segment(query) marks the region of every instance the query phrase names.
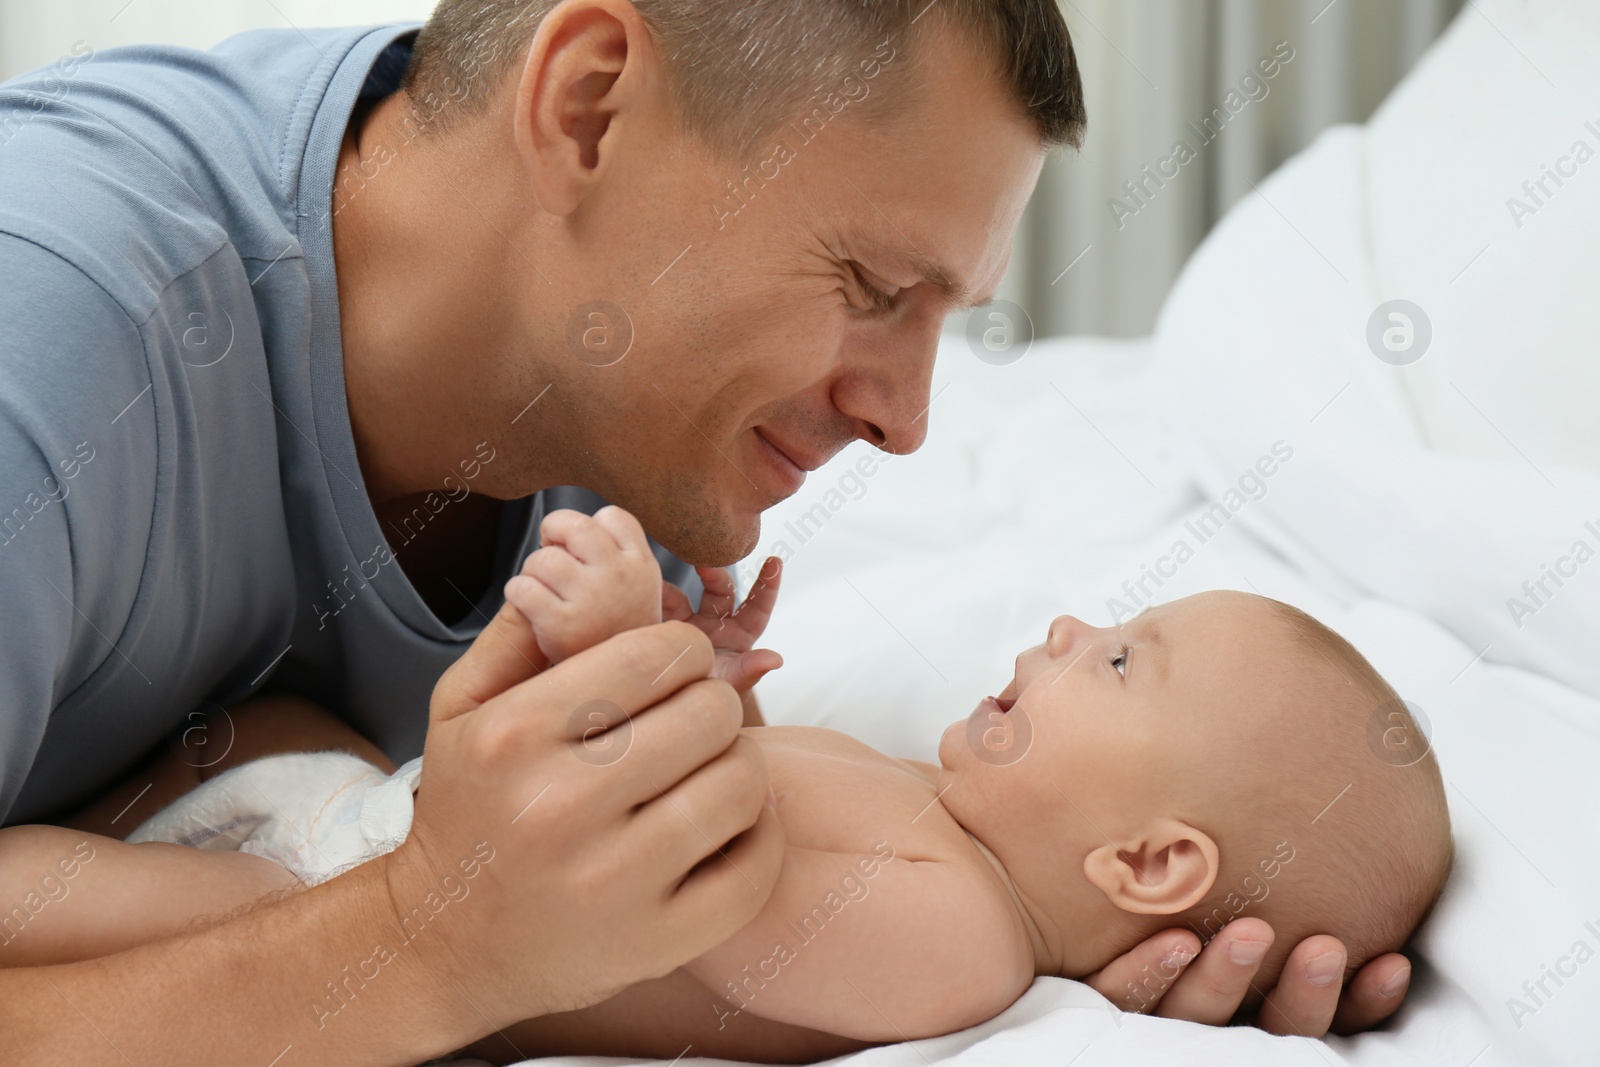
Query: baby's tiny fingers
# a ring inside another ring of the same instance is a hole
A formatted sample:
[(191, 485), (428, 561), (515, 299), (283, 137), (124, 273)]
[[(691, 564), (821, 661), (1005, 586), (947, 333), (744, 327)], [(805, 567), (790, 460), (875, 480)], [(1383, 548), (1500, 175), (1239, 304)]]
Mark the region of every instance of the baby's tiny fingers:
[(782, 563), (775, 557), (770, 557), (763, 565), (761, 576), (753, 585), (740, 610), (741, 616), (752, 609), (758, 613), (763, 627), (775, 604), (782, 578)]
[(725, 616), (730, 613), (734, 606), (735, 586), (730, 572), (724, 568), (704, 567), (696, 567), (696, 573), (700, 578), (704, 591), (699, 612)]
[(782, 666), (783, 662), (781, 655), (770, 649), (761, 649), (735, 655), (718, 655), (711, 673), (713, 677), (725, 682), (741, 693), (748, 691), (763, 677)]
[(511, 578), (504, 588), (505, 598), (529, 621), (539, 618), (561, 602), (552, 591), (536, 578), (520, 574)]
[(642, 526), (634, 515), (624, 509), (615, 505), (608, 505), (595, 513), (594, 520), (611, 535), (618, 547), (625, 551), (650, 553), (649, 541)]
[(693, 616), (693, 611), (687, 596), (681, 589), (671, 582), (662, 581), (662, 616), (664, 621), (689, 621)]
[(618, 552), (619, 548), (611, 532), (592, 517), (570, 509), (563, 509), (549, 513), (541, 524), (540, 531), (541, 544), (564, 547), (582, 562), (594, 563), (608, 561)]
[(530, 555), (521, 572), (523, 576), (535, 578), (542, 582), (556, 594), (563, 597), (572, 591), (583, 566), (567, 549), (556, 546), (546, 546)]

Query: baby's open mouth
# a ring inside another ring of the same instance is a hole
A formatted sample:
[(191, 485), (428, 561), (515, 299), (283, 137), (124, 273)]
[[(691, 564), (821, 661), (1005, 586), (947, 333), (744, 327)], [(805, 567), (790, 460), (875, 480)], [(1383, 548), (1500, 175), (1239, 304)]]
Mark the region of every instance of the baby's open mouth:
[(992, 698), (1002, 713), (1006, 713), (1010, 711), (1016, 702), (1015, 698), (1001, 696)]

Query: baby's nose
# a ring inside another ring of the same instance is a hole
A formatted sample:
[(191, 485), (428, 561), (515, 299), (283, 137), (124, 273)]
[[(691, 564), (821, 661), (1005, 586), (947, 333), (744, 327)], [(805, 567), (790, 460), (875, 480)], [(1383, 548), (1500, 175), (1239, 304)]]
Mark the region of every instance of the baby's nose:
[(1061, 615), (1051, 622), (1047, 636), (1046, 649), (1052, 658), (1059, 658), (1068, 655), (1085, 640), (1092, 638), (1097, 629), (1070, 615)]

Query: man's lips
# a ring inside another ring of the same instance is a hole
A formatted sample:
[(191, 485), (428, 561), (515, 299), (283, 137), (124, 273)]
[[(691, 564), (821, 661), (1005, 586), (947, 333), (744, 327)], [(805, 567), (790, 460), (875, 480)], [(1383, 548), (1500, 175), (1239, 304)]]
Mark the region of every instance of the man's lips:
[(770, 465), (786, 488), (786, 493), (791, 495), (802, 486), (808, 473), (820, 467), (825, 461), (825, 457), (810, 457), (791, 446), (786, 446), (773, 438), (759, 427), (753, 431), (761, 445), (761, 449), (771, 462)]
[(766, 443), (803, 473), (809, 473), (821, 467), (826, 461), (828, 457), (824, 455), (809, 455), (803, 450), (774, 436), (771, 432), (758, 427), (754, 431)]

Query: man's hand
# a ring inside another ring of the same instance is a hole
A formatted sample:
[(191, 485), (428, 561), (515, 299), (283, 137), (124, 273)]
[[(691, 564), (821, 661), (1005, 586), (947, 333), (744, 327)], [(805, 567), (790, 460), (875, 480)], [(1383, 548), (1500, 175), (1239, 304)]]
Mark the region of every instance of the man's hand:
[[(627, 631), (530, 679), (537, 653), (535, 636), (515, 607), (508, 604), (435, 688), (414, 826), (402, 847), (383, 858), (397, 920), (454, 884), (467, 890), (435, 914), (428, 937), (414, 942), (444, 979), (461, 988), (489, 1026), (595, 1003), (638, 981), (666, 974), (730, 936), (759, 912), (776, 882), (783, 851), (782, 830), (769, 804), (765, 764), (755, 743), (739, 736), (740, 704), (730, 686), (706, 677), (714, 660), (710, 641), (696, 629), (679, 621)], [(597, 717), (609, 726), (610, 746), (590, 745)]]
[(674, 585), (663, 582), (661, 588), (661, 607), (663, 619), (690, 622), (708, 637), (716, 654), (711, 676), (727, 682), (744, 698), (748, 698), (756, 682), (783, 664), (782, 656), (769, 649), (754, 649), (754, 644), (762, 635), (774, 609), (782, 574), (782, 561), (769, 556), (744, 603), (736, 608), (734, 581), (724, 568), (696, 567), (704, 589), (698, 613), (692, 611), (686, 595)]
[(661, 622), (661, 573), (642, 527), (629, 512), (609, 505), (591, 517), (572, 510), (556, 510), (545, 517), (540, 528), (540, 548), (528, 556), (521, 571), (506, 584), (505, 596), (530, 620), (540, 648), (552, 664), (560, 662), (626, 630)]
[[(1177, 929), (1156, 934), (1084, 981), (1121, 1009), (1222, 1026), (1233, 1020), (1252, 989), (1252, 981), (1275, 936), (1269, 924), (1258, 918), (1240, 918), (1229, 924), (1203, 948), (1192, 931)], [(1267, 995), (1253, 1024), (1275, 1035), (1322, 1037), (1328, 1032), (1353, 1033), (1372, 1028), (1391, 1016), (1402, 1004), (1411, 973), (1408, 959), (1394, 952), (1369, 960), (1342, 991), (1340, 982), (1347, 956), (1341, 941), (1324, 934), (1303, 940), (1288, 957), (1277, 984)]]

